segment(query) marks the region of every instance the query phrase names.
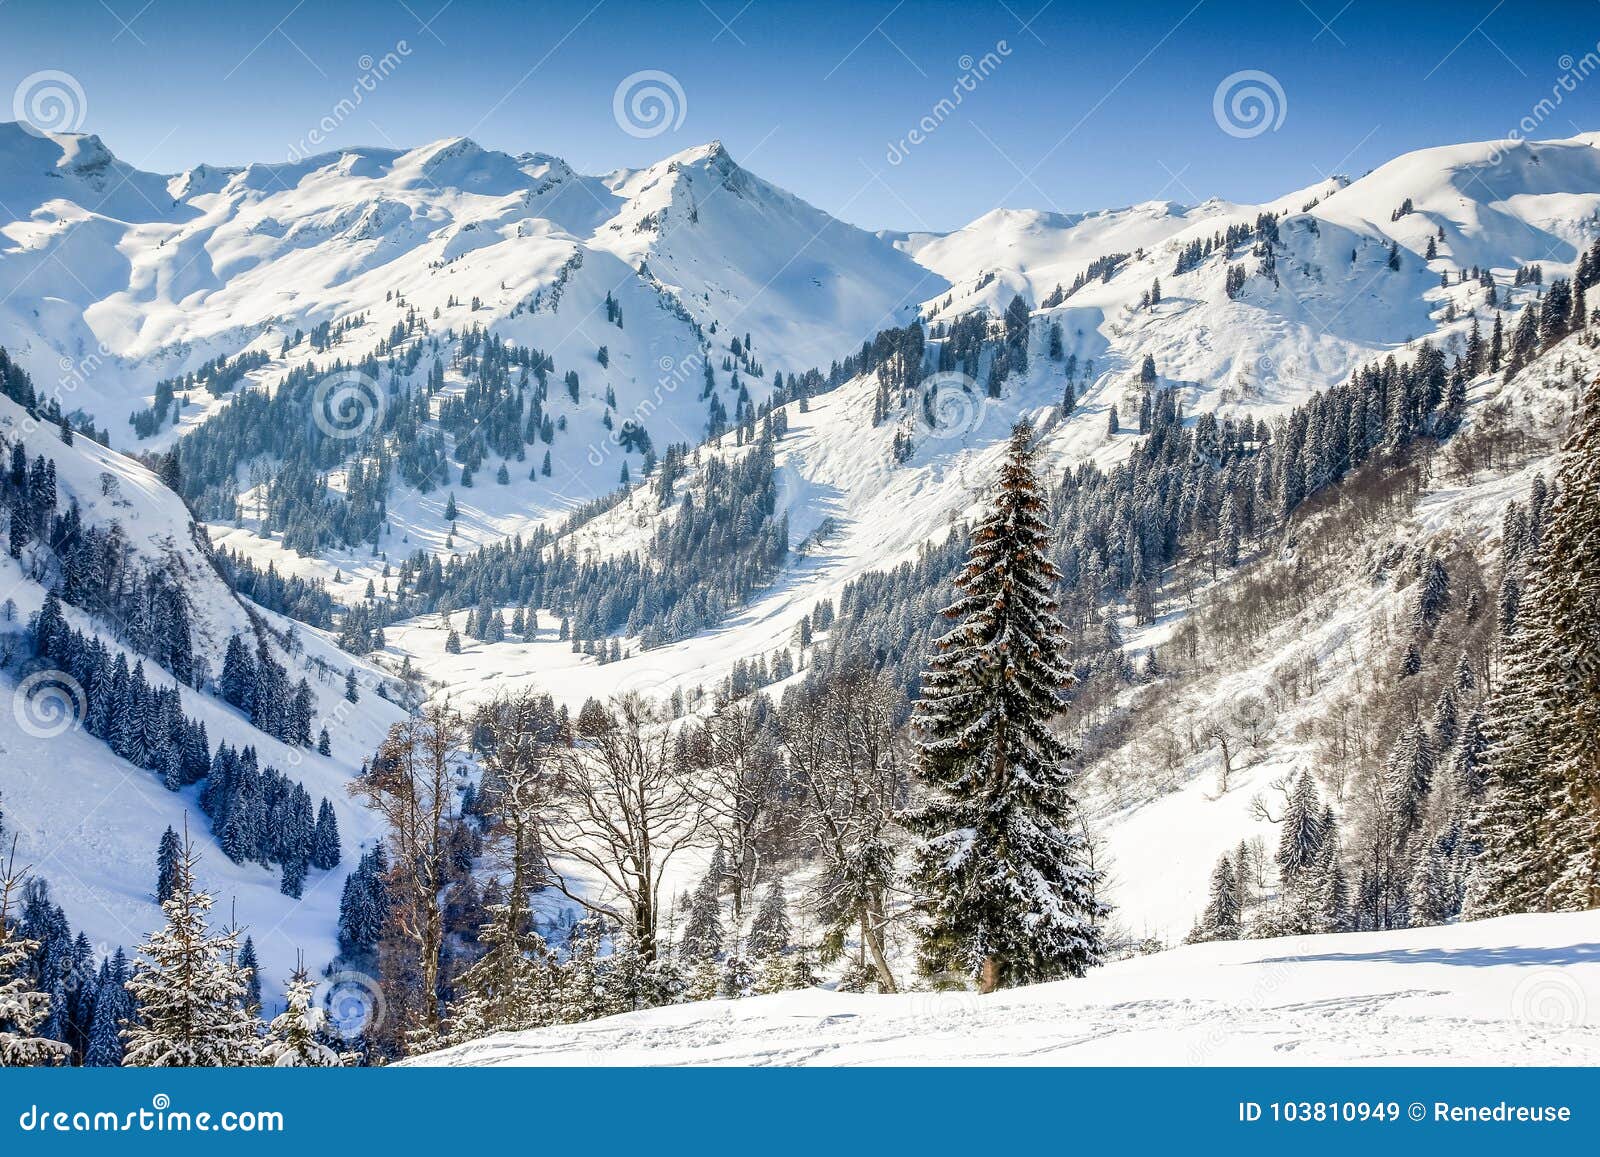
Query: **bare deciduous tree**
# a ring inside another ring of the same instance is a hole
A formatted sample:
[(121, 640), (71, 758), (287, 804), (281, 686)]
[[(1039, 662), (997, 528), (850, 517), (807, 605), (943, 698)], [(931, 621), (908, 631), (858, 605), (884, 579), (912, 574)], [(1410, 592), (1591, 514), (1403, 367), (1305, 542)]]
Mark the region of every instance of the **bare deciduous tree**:
[(389, 827), (391, 918), (395, 930), (415, 948), (420, 988), (419, 1024), (410, 1026), (436, 1038), (442, 1023), (439, 974), (444, 936), (440, 894), (447, 881), (452, 802), (465, 755), (468, 736), (464, 722), (447, 702), (430, 704), (420, 713), (393, 725), (366, 773), (350, 784), (349, 791), (381, 815)]
[[(698, 844), (704, 838), (704, 824), (675, 757), (671, 730), (651, 706), (635, 694), (614, 699), (607, 710), (581, 715), (575, 745), (562, 751), (561, 769), (552, 806), (541, 814), (541, 831), (555, 886), (586, 909), (630, 927), (644, 961), (655, 960), (663, 874), (676, 854)], [(604, 887), (598, 894), (576, 890), (559, 868), (563, 857), (591, 871)]]

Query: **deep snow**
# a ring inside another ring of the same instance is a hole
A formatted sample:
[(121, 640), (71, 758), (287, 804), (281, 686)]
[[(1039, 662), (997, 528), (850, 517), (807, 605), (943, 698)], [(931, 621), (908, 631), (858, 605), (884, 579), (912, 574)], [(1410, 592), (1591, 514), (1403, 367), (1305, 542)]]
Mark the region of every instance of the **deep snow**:
[(1600, 911), (1578, 914), (1519, 916), (1439, 928), (1221, 943), (1186, 947), (1107, 965), (1082, 978), (980, 996), (964, 991), (855, 996), (814, 989), (739, 1000), (690, 1003), (540, 1031), (498, 1035), (405, 1062), (420, 1065), (1169, 1065), (1516, 1064), (1589, 1065), (1600, 1063)]

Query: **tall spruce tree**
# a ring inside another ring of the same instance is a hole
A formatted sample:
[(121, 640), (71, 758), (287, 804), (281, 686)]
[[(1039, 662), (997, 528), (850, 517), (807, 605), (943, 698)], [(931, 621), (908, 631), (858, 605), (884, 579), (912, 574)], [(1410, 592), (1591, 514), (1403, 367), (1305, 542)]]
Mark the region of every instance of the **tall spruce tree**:
[(1486, 792), (1469, 831), (1469, 840), (1480, 850), (1471, 874), (1465, 911), (1475, 918), (1531, 910), (1575, 910), (1600, 906), (1600, 380), (1588, 386), (1578, 426), (1563, 452), (1556, 492), (1531, 555), (1522, 560), (1525, 578), (1514, 623), (1506, 638), (1501, 680), (1484, 706), (1484, 750), (1477, 764)]
[(163, 906), (168, 920), (139, 947), (140, 957), (127, 987), (138, 1003), (139, 1021), (124, 1028), (125, 1065), (132, 1067), (216, 1067), (255, 1064), (258, 1045), (257, 1019), (246, 1007), (248, 972), (237, 963), (238, 931), (212, 932), (206, 919), (215, 899), (197, 886), (193, 870), (199, 857), (186, 839), (178, 860), (174, 893)]
[(1044, 519), (1045, 502), (1035, 472), (1031, 425), (1022, 421), (1013, 431), (992, 509), (975, 528), (966, 563), (954, 582), (959, 596), (943, 613), (959, 625), (937, 641), (915, 712), (924, 800), (904, 817), (906, 826), (921, 839), (912, 883), (921, 936), (920, 965), (927, 975), (958, 973), (975, 978), (980, 991), (1086, 973), (1101, 957), (1100, 922), (1108, 911), (1096, 896), (1100, 874), (1093, 868), (1074, 797), (1073, 750), (1050, 730), (1069, 682), (1054, 586), (1060, 575), (1047, 556), (1049, 531)]

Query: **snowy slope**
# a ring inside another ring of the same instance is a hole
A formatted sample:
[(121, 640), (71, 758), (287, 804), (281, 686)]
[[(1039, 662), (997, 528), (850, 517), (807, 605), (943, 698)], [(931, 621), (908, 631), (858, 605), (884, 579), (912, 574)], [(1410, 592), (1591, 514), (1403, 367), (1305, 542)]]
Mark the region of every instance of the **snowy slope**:
[[(1439, 285), (1442, 272), (1487, 265), (1515, 310), (1537, 291), (1509, 286), (1518, 265), (1542, 262), (1546, 281), (1569, 272), (1600, 211), (1600, 151), (1593, 136), (1533, 144), (1466, 144), (1408, 154), (1354, 182), (1334, 181), (1253, 206), (1210, 201), (1189, 209), (1161, 202), (1078, 217), (1002, 210), (950, 235), (860, 233), (740, 169), (715, 143), (644, 169), (591, 178), (536, 153), (512, 158), (457, 139), (407, 151), (363, 149), (293, 163), (155, 177), (121, 165), (94, 137), (36, 137), (0, 127), (0, 204), (25, 208), (0, 226), (0, 338), (49, 392), (56, 382), (125, 444), (119, 417), (161, 376), (249, 346), (270, 356), (251, 381), (266, 390), (311, 356), (303, 346), (279, 356), (286, 332), (363, 312), (371, 318), (331, 352), (358, 358), (414, 307), (437, 333), (482, 324), (581, 373), (581, 399), (551, 396), (572, 431), (556, 440), (554, 479), (483, 485), (455, 493), (461, 514), (448, 548), (443, 491), (390, 497), (391, 552), (464, 550), (520, 532), (616, 485), (620, 455), (605, 441), (603, 393), (614, 388), (621, 417), (648, 403), (655, 442), (698, 441), (705, 422), (698, 375), (709, 362), (726, 397), (728, 339), (748, 334), (767, 376), (739, 375), (759, 402), (775, 371), (829, 364), (920, 300), (931, 324), (979, 307), (996, 314), (1017, 291), (1032, 302), (1031, 367), (991, 400), (979, 388), (955, 398), (949, 427), (928, 431), (907, 417), (871, 426), (876, 381), (863, 378), (788, 412), (789, 432), (778, 445), (780, 496), (797, 550), (785, 573), (713, 632), (601, 667), (557, 641), (549, 617), (539, 639), (444, 651), (445, 627), (434, 618), (388, 629), (388, 663), (408, 657), (459, 702), (532, 683), (577, 707), (587, 696), (712, 684), (741, 660), (787, 645), (799, 618), (858, 574), (896, 564), (973, 512), (1019, 414), (1038, 420), (1047, 468), (1118, 460), (1136, 439), (1106, 434), (1107, 410), (1134, 397), (1130, 382), (1146, 354), (1189, 413), (1274, 415), (1389, 353), (1404, 358), (1420, 337), (1459, 344), (1475, 311), (1489, 321), (1477, 283)], [(1196, 892), (1218, 850), (1259, 829), (1248, 802), (1285, 764), (1262, 764), (1217, 801), (1202, 757), (1182, 768), (1177, 790), (1153, 799), (1103, 801), (1118, 900), (1129, 930), (1172, 941), (1199, 908)], [(334, 595), (354, 598), (386, 562), (363, 549), (302, 559), (245, 521), (211, 528), (213, 538), (286, 572), (351, 578)], [(1246, 245), (1175, 274), (1180, 248), (1268, 210), (1282, 214), (1275, 283)], [(569, 546), (601, 554), (636, 546), (662, 516), (644, 491), (575, 531)], [(1430, 496), (1427, 519), (1455, 525), (1481, 518), (1526, 478)], [(1131, 254), (1115, 273), (1045, 311), (1041, 299), (1110, 252)], [(1052, 324), (1081, 371), (1076, 411), (1059, 418), (1065, 367), (1045, 354)], [(1305, 624), (1333, 658), (1350, 622)], [(182, 426), (143, 445), (164, 447), (205, 418), (206, 407), (191, 406)], [(1380, 595), (1351, 588), (1350, 616), (1382, 611)], [(220, 607), (207, 639), (216, 645), (237, 613), (223, 598)], [(1222, 288), (1229, 263), (1252, 275), (1236, 299)], [(904, 427), (916, 443), (908, 462), (894, 460), (894, 435)], [(382, 728), (364, 721), (367, 732), (335, 753), (371, 748)], [(621, 303), (625, 325), (606, 322), (606, 295)], [(1151, 309), (1138, 303), (1158, 277), (1163, 300)], [(1388, 269), (1390, 245), (1401, 247), (1400, 271)], [(1480, 381), (1476, 401), (1500, 388)]]
[[(253, 615), (271, 635), (295, 638), (295, 652), (270, 644), (295, 681), (306, 676), (317, 699), (315, 728), (329, 728), (332, 757), (288, 746), (256, 730), (242, 714), (212, 694), (181, 686), (182, 711), (205, 724), (210, 742), (256, 746), (262, 765), (276, 767), (304, 785), (314, 801), (327, 797), (336, 809), (343, 845), (343, 866), (330, 872), (312, 872), (299, 902), (280, 895), (278, 869), (233, 864), (218, 850), (196, 801), (199, 784), (175, 793), (165, 790), (156, 774), (117, 758), (73, 718), (55, 713), (49, 703), (17, 693), (18, 680), (29, 670), (15, 665), (0, 674), (0, 797), (7, 833), (17, 838), (17, 860), (50, 882), (53, 898), (101, 951), (132, 946), (163, 919), (155, 900), (155, 849), (167, 825), (181, 831), (186, 821), (202, 855), (198, 878), (218, 895), (221, 915), (232, 911), (257, 942), (269, 993), (286, 978), (300, 952), (318, 966), (334, 956), (334, 928), (343, 878), (375, 831), (368, 813), (348, 798), (346, 784), (401, 712), (374, 692), (387, 678), (377, 668), (344, 654), (319, 632), (256, 609), (236, 598), (211, 563), (203, 540), (180, 500), (142, 466), (83, 437), (66, 447), (51, 426), (40, 428), (9, 399), (0, 398), (0, 434), (56, 462), (60, 508), (77, 499), (86, 524), (120, 523), (135, 555), (178, 576), (190, 610), (194, 652), (216, 677), (229, 636), (256, 637)], [(5, 634), (19, 632), (44, 601), (45, 590), (8, 554), (0, 557), (0, 596), (15, 603), (16, 620), (0, 625)], [(68, 624), (83, 632), (99, 634), (115, 652), (120, 647), (105, 625), (71, 606), (63, 608)], [(364, 689), (359, 705), (345, 703), (343, 675), (353, 666)], [(144, 666), (151, 681), (173, 687), (171, 677), (148, 660)]]
[(403, 1063), (417, 1065), (1329, 1065), (1362, 1064), (1433, 1065), (1510, 1064), (1589, 1065), (1600, 1063), (1600, 912), (1521, 916), (1441, 928), (1218, 943), (1183, 948), (1108, 965), (1083, 978), (980, 996), (968, 992), (849, 995), (814, 989), (732, 1001), (692, 1003), (522, 1034), (502, 1034)]
[[(77, 405), (121, 435), (120, 417), (161, 378), (250, 346), (276, 351), (286, 333), (371, 310), (379, 323), (366, 335), (369, 346), (388, 331), (399, 294), (442, 327), (524, 320), (504, 332), (537, 345), (563, 364), (607, 341), (636, 359), (630, 373), (653, 384), (662, 358), (680, 359), (699, 345), (693, 324), (748, 334), (768, 372), (808, 368), (850, 349), (944, 283), (874, 235), (844, 224), (739, 168), (718, 143), (688, 151), (645, 170), (592, 178), (542, 153), (510, 157), (459, 137), (407, 150), (367, 148), (233, 170), (205, 167), (164, 178), (118, 161), (97, 137), (73, 134), (39, 135), (4, 123), (0, 141), (0, 340), (48, 391), (60, 381)], [(607, 326), (593, 311), (608, 290), (622, 298), (629, 331)], [(591, 290), (557, 308), (562, 270), (577, 264)], [(624, 399), (629, 373), (611, 375)], [(544, 309), (524, 313), (542, 290)]]

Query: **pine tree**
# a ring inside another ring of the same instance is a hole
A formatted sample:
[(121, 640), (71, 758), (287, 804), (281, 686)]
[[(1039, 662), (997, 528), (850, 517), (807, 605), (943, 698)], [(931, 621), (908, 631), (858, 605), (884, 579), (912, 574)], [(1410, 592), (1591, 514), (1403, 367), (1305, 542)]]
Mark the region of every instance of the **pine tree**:
[(511, 887), (503, 903), (489, 906), (490, 920), (479, 937), (488, 950), (462, 974), (456, 986), (464, 995), (451, 1012), (449, 1040), (454, 1044), (499, 1031), (518, 1031), (553, 1023), (553, 1011), (539, 995), (550, 988), (553, 961), (543, 939), (534, 930), (527, 896), (522, 888)]
[(260, 982), (260, 970), (257, 953), (253, 942), (253, 938), (247, 935), (244, 940), (238, 958), (239, 968), (247, 974), (244, 1008), (254, 1014), (259, 1014), (262, 1007), (262, 992)]
[(1296, 887), (1319, 861), (1324, 839), (1322, 806), (1309, 772), (1302, 771), (1290, 795), (1281, 828), (1279, 846), (1276, 858), (1282, 883), (1287, 890)]
[(311, 866), (324, 871), (337, 867), (341, 859), (340, 839), (336, 816), (329, 800), (324, 798), (320, 804), (313, 836), (310, 857)]
[(314, 1003), (315, 983), (302, 966), (294, 972), (286, 989), (286, 1009), (268, 1024), (267, 1038), (260, 1045), (260, 1064), (273, 1067), (337, 1067), (348, 1062), (321, 1041), (327, 1022), (326, 1013)]
[(134, 1017), (132, 998), (125, 986), (129, 975), (127, 960), (120, 946), (104, 968), (95, 989), (93, 1014), (84, 1061), (85, 1067), (120, 1067), (123, 1062), (122, 1028)]
[(782, 954), (789, 948), (792, 929), (787, 912), (786, 900), (781, 880), (775, 880), (769, 888), (753, 919), (747, 941), (748, 950), (754, 957), (763, 958)]
[(1060, 576), (1048, 556), (1049, 532), (1043, 518), (1044, 502), (1033, 467), (1032, 429), (1025, 421), (1014, 428), (993, 508), (975, 528), (966, 564), (956, 580), (958, 598), (943, 614), (960, 625), (936, 642), (937, 653), (924, 674), (916, 715), (925, 801), (907, 815), (906, 826), (921, 839), (913, 882), (921, 939), (920, 964), (929, 976), (955, 972), (976, 977), (980, 991), (1066, 976), (1080, 976), (1100, 959), (1100, 922), (1108, 911), (1095, 895), (1101, 876), (1091, 865), (1073, 793), (1072, 751), (1048, 727), (1061, 708), (1067, 683), (1064, 634), (1052, 588)]
[(132, 1067), (216, 1067), (254, 1064), (258, 1044), (256, 1019), (244, 1006), (249, 978), (235, 960), (239, 938), (235, 929), (213, 934), (206, 919), (214, 898), (196, 886), (194, 871), (198, 858), (191, 843), (185, 841), (177, 866), (174, 895), (163, 906), (168, 921), (139, 947), (140, 957), (127, 987), (138, 1003), (139, 1021), (124, 1029), (125, 1065)]
[(72, 1051), (67, 1043), (32, 1033), (52, 1016), (52, 996), (45, 992), (35, 991), (28, 960), (41, 948), (39, 942), (22, 936), (12, 921), (12, 907), (15, 895), (22, 886), (26, 872), (15, 869), (14, 846), (0, 877), (0, 1067), (30, 1067), (67, 1063)]
[(158, 876), (157, 897), (158, 903), (163, 904), (172, 897), (176, 887), (177, 873), (177, 862), (181, 854), (181, 845), (176, 831), (169, 825), (163, 834), (158, 850)]
[(1232, 860), (1224, 852), (1212, 873), (1209, 901), (1199, 923), (1188, 939), (1195, 942), (1239, 939), (1242, 934), (1242, 914), (1240, 900), (1240, 880)]
[[(1530, 525), (1544, 524), (1530, 555), (1522, 560), (1526, 581), (1505, 648), (1501, 679), (1484, 707), (1483, 800), (1469, 829), (1469, 840), (1479, 850), (1470, 881), (1466, 911), (1474, 917), (1533, 910), (1575, 910), (1600, 906), (1600, 383), (1587, 387), (1581, 418), (1562, 455), (1554, 501), (1545, 513), (1530, 518)], [(1543, 507), (1536, 494), (1529, 507)]]
[(724, 938), (720, 907), (720, 886), (726, 871), (722, 851), (718, 848), (706, 873), (692, 895), (688, 914), (679, 949), (686, 960), (696, 961), (714, 959), (720, 951)]

